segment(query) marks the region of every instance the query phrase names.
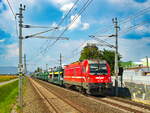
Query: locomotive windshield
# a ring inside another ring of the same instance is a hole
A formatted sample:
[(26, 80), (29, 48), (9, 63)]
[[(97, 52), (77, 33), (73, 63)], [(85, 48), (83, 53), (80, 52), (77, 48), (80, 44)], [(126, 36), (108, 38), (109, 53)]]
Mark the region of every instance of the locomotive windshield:
[(93, 75), (106, 75), (107, 73), (107, 69), (106, 64), (90, 64), (90, 74)]

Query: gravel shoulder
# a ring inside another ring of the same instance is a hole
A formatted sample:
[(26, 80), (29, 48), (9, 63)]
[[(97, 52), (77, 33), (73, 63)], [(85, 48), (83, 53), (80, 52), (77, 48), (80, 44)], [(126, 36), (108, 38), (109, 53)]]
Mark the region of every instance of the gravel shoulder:
[(32, 85), (28, 78), (27, 79), (26, 85), (25, 87), (24, 98), (24, 102), (23, 113), (49, 113), (48, 109), (45, 105), (45, 103), (44, 103), (42, 98), (40, 96), (36, 91)]

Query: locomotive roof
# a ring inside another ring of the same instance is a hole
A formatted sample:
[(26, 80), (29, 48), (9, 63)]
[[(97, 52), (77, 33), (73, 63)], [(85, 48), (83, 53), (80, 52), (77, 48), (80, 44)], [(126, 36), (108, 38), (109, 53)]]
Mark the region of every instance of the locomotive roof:
[(104, 60), (98, 60), (94, 59), (92, 60), (85, 60), (81, 62), (77, 61), (78, 62), (74, 62), (70, 64), (65, 66), (66, 67), (71, 67), (78, 66), (83, 62), (88, 61), (89, 64), (96, 63), (106, 63), (106, 61)]
[(94, 59), (92, 60), (88, 60), (89, 64), (94, 63), (106, 63), (106, 61), (104, 60), (98, 60)]

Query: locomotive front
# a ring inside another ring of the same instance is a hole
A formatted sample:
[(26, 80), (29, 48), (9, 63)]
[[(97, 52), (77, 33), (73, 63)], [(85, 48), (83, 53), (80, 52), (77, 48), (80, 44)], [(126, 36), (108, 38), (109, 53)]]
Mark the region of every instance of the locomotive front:
[(86, 61), (83, 62), (83, 67), (85, 74), (84, 72), (86, 79), (86, 90), (87, 88), (86, 92), (89, 94), (97, 95), (102, 94), (104, 94), (110, 91), (111, 91), (112, 86), (111, 75), (110, 68), (109, 64), (105, 61), (95, 60), (88, 60)]

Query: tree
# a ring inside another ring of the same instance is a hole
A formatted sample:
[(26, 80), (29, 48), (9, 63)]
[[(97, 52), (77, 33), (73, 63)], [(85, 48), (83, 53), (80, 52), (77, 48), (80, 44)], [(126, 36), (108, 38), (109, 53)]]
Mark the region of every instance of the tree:
[(102, 56), (101, 51), (99, 51), (97, 46), (94, 44), (87, 44), (87, 46), (85, 46), (81, 52), (81, 54), (79, 60), (79, 61), (83, 61), (85, 59), (102, 59)]
[(120, 62), (120, 65), (125, 68), (131, 67), (135, 64), (131, 61), (126, 61), (128, 62)]
[[(112, 74), (113, 72), (114, 74), (114, 70), (115, 58), (115, 51), (109, 50), (105, 50), (104, 48), (103, 53), (103, 59), (107, 61), (110, 66)], [(120, 62), (121, 56), (119, 53), (118, 58), (119, 64), (120, 66)]]
[[(106, 60), (110, 66), (112, 74), (113, 72), (114, 74), (114, 70), (115, 58), (115, 51), (109, 50), (105, 50), (105, 49), (101, 51), (102, 50), (99, 50), (97, 46), (94, 44), (87, 44), (87, 46), (85, 46), (81, 52), (81, 54), (79, 60), (82, 61), (85, 59), (95, 59)], [(120, 66), (120, 62), (121, 56), (119, 53), (118, 58), (119, 64)]]

